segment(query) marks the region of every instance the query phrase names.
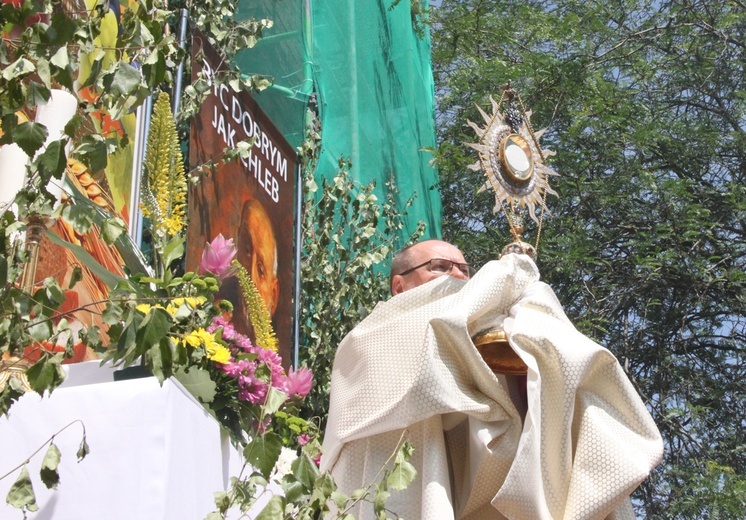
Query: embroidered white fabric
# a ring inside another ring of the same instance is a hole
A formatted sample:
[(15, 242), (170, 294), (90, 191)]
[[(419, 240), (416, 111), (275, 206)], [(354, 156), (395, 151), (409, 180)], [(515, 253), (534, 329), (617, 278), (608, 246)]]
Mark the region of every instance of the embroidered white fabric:
[[(653, 420), (612, 353), (576, 331), (550, 288), (540, 281), (536, 265), (526, 256), (512, 254), (486, 265), (469, 282), (443, 276), (382, 303), (342, 341), (334, 361), (329, 419), (324, 444), (322, 470), (330, 469), (343, 493), (372, 483), (406, 428), (416, 450), (411, 460), (418, 472), (415, 482), (402, 492), (392, 491), (386, 508), (405, 519), (581, 519), (634, 518), (628, 496), (662, 459), (662, 440)], [(524, 422), (510, 398), (509, 379), (492, 373), (469, 338), (477, 332), (500, 323), (506, 331), (511, 345), (528, 365), (526, 414)], [(374, 518), (372, 506), (362, 503), (352, 513), (359, 519)]]

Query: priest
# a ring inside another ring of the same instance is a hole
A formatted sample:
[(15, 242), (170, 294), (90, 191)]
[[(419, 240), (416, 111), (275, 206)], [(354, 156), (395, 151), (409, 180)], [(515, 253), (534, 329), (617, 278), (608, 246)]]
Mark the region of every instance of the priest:
[[(341, 342), (333, 366), (330, 409), (321, 470), (330, 470), (342, 492), (349, 493), (374, 481), (405, 431), (416, 449), (410, 461), (419, 472), (414, 482), (402, 492), (393, 492), (386, 504), (388, 510), (406, 519), (578, 519), (635, 518), (628, 496), (662, 459), (662, 439), (651, 417), (614, 355), (574, 329), (549, 286), (540, 281), (538, 271), (530, 256), (510, 253), (474, 272), (456, 246), (431, 239), (403, 251), (393, 260), (391, 282), (393, 298), (382, 303)], [(492, 372), (471, 340), (478, 332), (495, 328), (503, 329), (512, 348), (528, 367), (525, 383)], [(359, 519), (374, 518), (372, 504), (361, 503), (353, 513)]]

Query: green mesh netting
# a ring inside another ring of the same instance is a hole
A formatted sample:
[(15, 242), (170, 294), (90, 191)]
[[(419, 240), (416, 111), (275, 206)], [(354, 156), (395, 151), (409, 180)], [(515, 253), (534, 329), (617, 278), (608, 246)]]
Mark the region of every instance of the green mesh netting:
[(322, 127), (322, 151), (317, 172), (317, 178), (332, 178), (337, 172), (339, 157), (352, 160), (352, 177), (365, 185), (375, 179), (378, 198), (383, 202), (386, 181), (392, 177), (398, 190), (397, 205), (401, 210), (412, 195), (417, 195), (409, 211), (400, 237), (407, 237), (422, 219), (427, 225), (426, 236), (441, 237), (441, 202), (436, 186), (438, 173), (427, 164), (432, 156), (422, 149), (435, 147), (433, 85), (428, 30), (420, 37), (413, 26), (409, 1), (380, 0), (376, 1), (326, 0), (240, 0), (240, 16), (272, 19), (274, 26), (255, 47), (239, 56), (238, 63), (243, 72), (265, 74), (273, 78), (276, 85), (254, 97), (294, 147), (302, 141), (306, 103), (312, 91), (317, 96)]

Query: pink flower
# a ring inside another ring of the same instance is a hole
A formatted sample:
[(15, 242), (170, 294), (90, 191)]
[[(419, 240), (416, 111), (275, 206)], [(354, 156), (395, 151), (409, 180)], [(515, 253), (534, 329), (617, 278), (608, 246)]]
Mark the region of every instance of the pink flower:
[(320, 450), (313, 458), (312, 460), (318, 468), (320, 466), (322, 454)]
[(297, 439), (298, 443), (300, 446), (304, 446), (310, 442), (310, 437), (308, 434), (304, 433), (299, 435), (298, 435)]
[(203, 253), (199, 270), (199, 274), (203, 274), (208, 271), (219, 276), (222, 279), (232, 276), (235, 270), (230, 266), (231, 262), (236, 255), (237, 251), (232, 239), (226, 240), (221, 233), (211, 242), (206, 243)]
[(295, 371), (291, 368), (287, 376), (285, 391), (289, 397), (305, 397), (310, 392), (313, 382), (313, 374), (309, 369), (302, 367)]

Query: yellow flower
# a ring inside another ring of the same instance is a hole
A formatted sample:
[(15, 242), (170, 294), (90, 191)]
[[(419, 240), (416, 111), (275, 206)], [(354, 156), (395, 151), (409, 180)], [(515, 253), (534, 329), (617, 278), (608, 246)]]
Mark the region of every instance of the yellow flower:
[(174, 306), (179, 307), (184, 304), (187, 304), (190, 308), (195, 309), (202, 304), (206, 302), (206, 299), (203, 295), (198, 297), (178, 297), (173, 299), (172, 302)]
[(214, 334), (207, 332), (204, 328), (200, 328), (194, 331), (193, 331), (187, 335), (184, 339), (185, 343), (191, 346), (196, 348), (204, 344), (208, 349), (213, 345), (220, 346), (215, 339)]
[(217, 363), (226, 364), (230, 362), (231, 357), (231, 353), (229, 349), (217, 343), (215, 343), (213, 347), (207, 345), (207, 357), (211, 360)]
[(271, 317), (264, 301), (249, 273), (237, 260), (233, 260), (231, 265), (237, 269), (237, 276), (246, 304), (248, 313), (248, 317), (254, 328), (256, 339), (256, 343), (266, 350), (277, 351), (277, 339), (271, 323)]
[(163, 239), (180, 235), (186, 224), (186, 204), (187, 184), (184, 168), (183, 160), (174, 119), (170, 107), (170, 99), (168, 93), (162, 92), (155, 103), (148, 136), (148, 144), (144, 164), (145, 172), (141, 196), (143, 214), (150, 219), (153, 233), (157, 237)]
[(157, 304), (153, 305), (145, 303), (141, 304), (137, 304), (136, 309), (144, 314), (148, 314), (152, 308), (158, 308), (163, 309), (162, 305)]

